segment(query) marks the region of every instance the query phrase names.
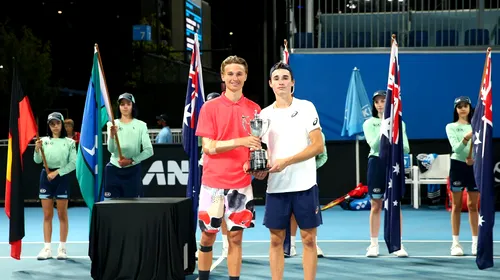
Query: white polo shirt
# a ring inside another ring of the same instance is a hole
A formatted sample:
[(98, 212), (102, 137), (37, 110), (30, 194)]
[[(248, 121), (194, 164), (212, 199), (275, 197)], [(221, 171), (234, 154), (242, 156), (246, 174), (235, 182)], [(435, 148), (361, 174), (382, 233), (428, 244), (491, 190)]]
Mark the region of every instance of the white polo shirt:
[[(266, 144), (268, 149), (270, 164), (273, 165), (274, 160), (285, 158), (295, 155), (303, 151), (311, 142), (308, 134), (315, 129), (321, 129), (317, 112), (315, 106), (310, 101), (293, 98), (292, 104), (287, 108), (275, 108), (275, 102), (261, 111), (260, 116), (262, 118), (270, 120), (270, 127), (268, 131), (262, 138), (262, 142)], [(268, 193), (280, 193), (302, 191), (309, 189), (316, 184), (316, 169), (315, 156), (308, 160), (290, 165), (280, 172), (269, 174), (267, 190)]]

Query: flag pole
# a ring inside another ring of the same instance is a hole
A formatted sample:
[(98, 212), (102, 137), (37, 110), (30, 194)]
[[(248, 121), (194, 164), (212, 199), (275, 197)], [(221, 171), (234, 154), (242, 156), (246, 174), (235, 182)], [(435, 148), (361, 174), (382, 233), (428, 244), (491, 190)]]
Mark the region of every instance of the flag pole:
[[(41, 148), (40, 146), (40, 150), (43, 162), (44, 167), (47, 174), (48, 175), (50, 173), (44, 152), (43, 148), (43, 144)], [(36, 133), (36, 140), (39, 141), (40, 139), (38, 129), (39, 126), (38, 117), (36, 119), (37, 128)]]
[[(488, 47), (484, 64), (482, 78), (480, 84), (479, 96), (478, 99), (480, 99), (485, 75), (486, 73), (488, 57), (492, 49), (490, 48), (492, 47)], [(472, 156), (473, 144), (470, 145), (469, 153), (467, 159), (472, 159)], [(471, 108), (472, 110), (472, 106), (471, 104)]]
[(356, 135), (356, 184), (359, 184), (360, 182), (360, 174), (359, 157), (359, 137), (360, 136)]
[[(104, 80), (104, 85), (106, 89), (106, 92), (110, 93), (109, 92), (106, 80), (105, 75), (103, 68), (102, 60), (101, 59), (100, 52), (97, 42), (95, 45), (98, 55), (99, 66)], [(115, 139), (120, 159), (123, 159), (123, 157), (118, 136), (119, 135), (115, 134)], [(111, 121), (113, 126), (115, 126), (114, 117), (114, 115), (112, 111), (111, 112), (112, 117)], [(110, 104), (111, 104), (109, 97), (109, 95), (108, 93), (106, 97), (109, 105)]]

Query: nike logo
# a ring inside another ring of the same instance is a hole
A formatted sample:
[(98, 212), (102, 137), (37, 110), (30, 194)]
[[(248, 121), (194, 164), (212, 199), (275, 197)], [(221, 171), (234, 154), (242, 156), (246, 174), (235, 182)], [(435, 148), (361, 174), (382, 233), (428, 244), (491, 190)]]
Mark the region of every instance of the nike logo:
[(93, 149), (88, 149), (88, 148), (82, 145), (82, 146), (87, 153), (92, 156), (96, 155), (95, 154), (95, 151), (97, 147), (98, 136), (96, 134), (95, 137), (95, 142), (93, 147), (91, 148)]

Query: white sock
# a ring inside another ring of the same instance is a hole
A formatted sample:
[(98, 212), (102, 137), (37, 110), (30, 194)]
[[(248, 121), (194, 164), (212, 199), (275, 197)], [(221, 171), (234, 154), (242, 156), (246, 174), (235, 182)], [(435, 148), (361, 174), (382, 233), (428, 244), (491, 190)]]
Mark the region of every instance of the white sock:
[(291, 236), (291, 246), (295, 246), (296, 236)]
[(378, 237), (371, 237), (370, 240), (372, 245), (378, 245)]
[(227, 235), (222, 234), (223, 248), (228, 248), (228, 239)]
[(66, 242), (61, 242), (60, 241), (59, 248), (63, 248), (64, 250)]
[(477, 244), (478, 242), (478, 236), (472, 236), (472, 242)]
[(457, 235), (452, 235), (453, 242), (454, 244), (458, 244), (459, 242), (459, 236)]
[(51, 249), (51, 243), (44, 243), (44, 248), (49, 249)]

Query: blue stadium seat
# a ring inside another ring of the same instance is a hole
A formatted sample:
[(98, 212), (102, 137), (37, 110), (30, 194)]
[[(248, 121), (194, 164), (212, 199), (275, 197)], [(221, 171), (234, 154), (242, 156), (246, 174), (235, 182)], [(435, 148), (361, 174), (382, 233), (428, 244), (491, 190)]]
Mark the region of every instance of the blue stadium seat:
[(356, 48), (360, 47), (361, 48), (366, 47), (370, 47), (372, 46), (371, 41), (371, 33), (369, 32), (353, 32), (348, 35), (347, 42), (347, 47), (351, 47)]
[(344, 36), (342, 32), (331, 31), (326, 33), (321, 33), (321, 48), (343, 48), (344, 46)]
[(298, 32), (294, 34), (294, 48), (313, 48), (313, 33), (302, 32)]
[(398, 33), (399, 32), (395, 32), (388, 31), (384, 32), (380, 32), (379, 34), (378, 47), (391, 47), (391, 44), (392, 34), (395, 34), (398, 41), (401, 40), (397, 37)]
[(428, 31), (410, 31), (409, 34), (408, 47), (427, 47), (428, 45)]
[(489, 43), (489, 31), (486, 29), (470, 29), (465, 31), (464, 44), (466, 46), (473, 46), (488, 45)]
[(457, 30), (438, 30), (436, 33), (436, 46), (458, 46), (459, 42), (459, 35)]

